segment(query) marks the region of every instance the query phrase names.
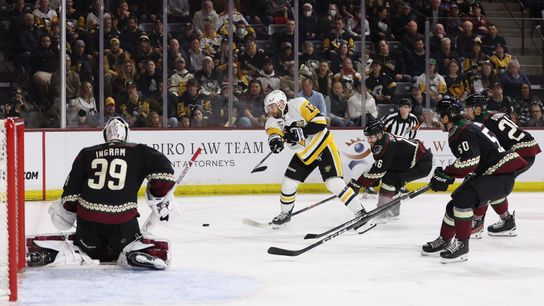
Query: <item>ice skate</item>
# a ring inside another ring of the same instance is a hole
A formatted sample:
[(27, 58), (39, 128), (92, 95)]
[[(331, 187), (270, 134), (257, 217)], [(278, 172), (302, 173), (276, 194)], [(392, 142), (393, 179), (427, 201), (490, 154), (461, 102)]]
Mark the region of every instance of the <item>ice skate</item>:
[(470, 239), (482, 239), (482, 234), (484, 230), (484, 219), (479, 219), (473, 218), (472, 223), (471, 234)]
[(460, 240), (454, 239), (453, 242), (440, 253), (441, 262), (445, 264), (452, 263), (467, 261), (468, 259), (468, 254), (469, 250), (468, 239)]
[(271, 225), (272, 228), (277, 229), (278, 229), (283, 226), (291, 220), (291, 211), (287, 211), (289, 212), (282, 212), (277, 216), (273, 218)]
[(488, 235), (492, 236), (503, 237), (513, 237), (517, 236), (516, 229), (515, 216), (515, 212), (510, 215), (489, 226), (487, 230), (488, 230)]
[(451, 244), (451, 241), (447, 241), (442, 238), (443, 237), (439, 237), (433, 241), (428, 242), (424, 245), (422, 247), (421, 255), (424, 256), (434, 256), (439, 254), (440, 253), (438, 252), (443, 250)]

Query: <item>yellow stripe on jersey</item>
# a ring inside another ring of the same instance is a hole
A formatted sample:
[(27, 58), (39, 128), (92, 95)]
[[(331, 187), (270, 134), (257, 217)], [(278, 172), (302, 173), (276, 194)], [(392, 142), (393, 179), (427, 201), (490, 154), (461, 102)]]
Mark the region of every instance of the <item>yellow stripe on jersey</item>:
[(326, 147), (330, 145), (334, 145), (332, 134), (326, 129), (314, 135), (311, 141), (305, 148), (303, 151), (297, 153), (298, 157), (301, 159), (304, 164), (308, 165), (312, 163), (321, 153)]
[(313, 123), (322, 124), (326, 125), (327, 123), (326, 118), (322, 116), (315, 116), (317, 117), (313, 117), (315, 118), (310, 121)]
[(283, 137), (284, 134), (283, 133), (279, 128), (269, 128), (265, 130), (267, 131), (266, 132), (268, 136), (272, 135), (273, 134), (277, 134)]
[[(320, 113), (318, 109), (307, 100), (304, 100), (304, 102), (300, 104), (299, 110), (302, 117), (305, 121), (310, 122)], [(325, 123), (326, 125), (326, 120)]]

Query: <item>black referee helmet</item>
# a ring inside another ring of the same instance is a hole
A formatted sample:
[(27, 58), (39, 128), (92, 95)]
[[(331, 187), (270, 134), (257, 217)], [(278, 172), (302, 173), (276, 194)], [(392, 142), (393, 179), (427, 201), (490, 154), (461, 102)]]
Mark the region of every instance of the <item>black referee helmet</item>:
[(399, 107), (402, 106), (410, 106), (410, 107), (412, 106), (412, 102), (411, 99), (404, 97), (400, 99), (399, 103)]

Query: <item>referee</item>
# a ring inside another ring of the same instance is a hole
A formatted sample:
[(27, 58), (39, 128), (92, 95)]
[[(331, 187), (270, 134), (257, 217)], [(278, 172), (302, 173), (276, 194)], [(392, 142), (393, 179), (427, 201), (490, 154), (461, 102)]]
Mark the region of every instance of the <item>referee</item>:
[(401, 98), (399, 104), (399, 110), (397, 113), (393, 113), (385, 117), (384, 121), (385, 131), (399, 137), (403, 137), (409, 139), (413, 139), (415, 138), (420, 125), (419, 121), (415, 115), (411, 113), (412, 107), (412, 101), (408, 98)]

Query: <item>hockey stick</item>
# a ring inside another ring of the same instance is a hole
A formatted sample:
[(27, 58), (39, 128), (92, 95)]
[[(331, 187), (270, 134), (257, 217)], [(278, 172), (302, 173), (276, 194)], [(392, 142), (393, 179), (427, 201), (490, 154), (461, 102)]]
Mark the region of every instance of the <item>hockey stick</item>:
[[(338, 196), (334, 195), (327, 198), (325, 199), (301, 209), (296, 211), (291, 214), (291, 217), (299, 214), (310, 209), (314, 208), (331, 200), (337, 197)], [(263, 223), (262, 223), (248, 219), (243, 219), (243, 223), (247, 225), (258, 227), (266, 227), (270, 226), (273, 222)]]
[(274, 152), (270, 151), (254, 168), (250, 173), (261, 172), (267, 169), (267, 166), (261, 166), (271, 155)]
[[(420, 190), (424, 190), (423, 189), (428, 186), (426, 186), (412, 192), (404, 194), (377, 208), (369, 212), (365, 217), (375, 213), (378, 214), (398, 204), (403, 200), (408, 198), (412, 198), (418, 195)], [(357, 223), (360, 219), (359, 218), (355, 218), (346, 222), (324, 232), (318, 234), (314, 234), (310, 233), (305, 236), (304, 239), (313, 239), (320, 238), (340, 229), (347, 226)], [(425, 189), (424, 191), (421, 191), (421, 193), (425, 192), (429, 189)]]
[(291, 250), (274, 247), (270, 247), (267, 253), (275, 255), (292, 256), (297, 256), (306, 252), (338, 236), (350, 230), (366, 223), (384, 211), (399, 203), (403, 199), (410, 198), (410, 199), (425, 192), (430, 189), (430, 185), (427, 185), (400, 197), (390, 202), (371, 211), (366, 215), (362, 217), (357, 217), (343, 224), (342, 226), (349, 224), (348, 226), (344, 227), (339, 230), (334, 232), (322, 239), (302, 249), (296, 250)]
[[(188, 171), (194, 163), (200, 154), (203, 148), (199, 147), (193, 155), (182, 171), (180, 175), (176, 181), (176, 185), (179, 185), (183, 179), (186, 175)], [(150, 231), (160, 220), (159, 216), (152, 212), (148, 217), (144, 223), (141, 228), (141, 233), (146, 233)]]

